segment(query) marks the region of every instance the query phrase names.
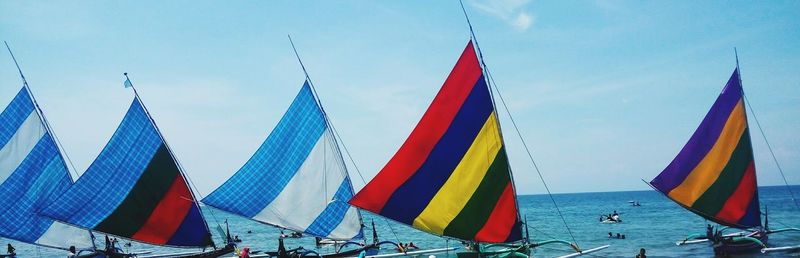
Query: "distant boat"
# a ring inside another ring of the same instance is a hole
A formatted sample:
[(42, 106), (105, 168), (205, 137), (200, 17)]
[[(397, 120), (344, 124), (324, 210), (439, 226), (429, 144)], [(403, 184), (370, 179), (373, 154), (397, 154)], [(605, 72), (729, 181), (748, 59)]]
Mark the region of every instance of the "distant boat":
[(350, 200), (350, 204), (425, 232), (468, 242), (471, 249), (458, 253), (458, 257), (480, 257), (529, 256), (532, 248), (546, 244), (557, 243), (568, 245), (579, 253), (589, 253), (597, 250), (579, 250), (575, 244), (559, 239), (532, 244), (523, 232), (524, 224), (519, 212), (516, 193), (496, 110), (474, 41), (470, 39), (452, 71), (418, 123), (404, 143), (378, 174), (359, 192)]
[[(119, 237), (159, 246), (207, 248), (211, 247), (217, 250), (204, 252), (190, 252), (180, 253), (185, 257), (217, 257), (234, 251), (232, 244), (218, 250), (212, 241), (210, 232), (184, 173), (136, 92), (134, 99), (116, 131), (103, 149), (84, 174), (72, 185), (62, 193), (57, 195), (40, 210), (40, 214), (65, 223)], [(131, 255), (109, 253), (113, 257), (127, 257)], [(126, 80), (126, 87), (132, 87), (130, 80)]]
[(715, 254), (725, 255), (749, 252), (767, 249), (768, 234), (797, 229), (770, 230), (766, 213), (762, 224), (753, 152), (746, 112), (744, 95), (738, 65), (712, 107), (688, 142), (670, 164), (648, 184), (684, 208), (708, 220), (727, 227), (745, 230), (742, 234), (724, 234), (723, 229), (713, 230), (710, 224), (705, 234), (694, 234), (678, 244), (711, 241)]

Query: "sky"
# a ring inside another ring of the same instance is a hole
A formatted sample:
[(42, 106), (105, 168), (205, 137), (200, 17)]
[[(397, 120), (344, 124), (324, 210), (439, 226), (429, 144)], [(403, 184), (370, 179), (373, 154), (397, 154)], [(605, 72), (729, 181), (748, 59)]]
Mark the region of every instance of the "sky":
[[(407, 137), (439, 89), (469, 39), (469, 31), (458, 1), (144, 1), (0, 1), (0, 39), (9, 42), (37, 99), (74, 167), (73, 174), (81, 175), (108, 141), (132, 101), (133, 91), (123, 88), (124, 72), (128, 73), (167, 141), (202, 196), (209, 193), (232, 175), (257, 149), (281, 117), (305, 79), (286, 36), (291, 34), (327, 111), (366, 181), (381, 169)], [(745, 92), (790, 184), (800, 184), (800, 27), (800, 1), (594, 1), (464, 0), (487, 64), (551, 192), (639, 191), (650, 188), (640, 179), (650, 180), (662, 171), (689, 139), (736, 66), (734, 51), (737, 47)], [(546, 191), (503, 107), (497, 103), (518, 194), (537, 194)], [(760, 185), (783, 185), (783, 180), (758, 130), (751, 130)], [(12, 59), (4, 50), (0, 56), (0, 103), (8, 104), (22, 85)], [(365, 185), (351, 163), (350, 171), (356, 190)]]

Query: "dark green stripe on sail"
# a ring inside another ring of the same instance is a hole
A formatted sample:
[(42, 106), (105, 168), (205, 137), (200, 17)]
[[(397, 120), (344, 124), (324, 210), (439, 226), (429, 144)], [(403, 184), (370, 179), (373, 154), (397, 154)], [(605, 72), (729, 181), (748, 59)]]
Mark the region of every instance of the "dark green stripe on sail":
[(695, 202), (692, 206), (692, 208), (708, 216), (715, 216), (721, 210), (728, 199), (735, 191), (744, 176), (746, 170), (753, 160), (751, 141), (749, 134), (749, 129), (745, 129), (741, 137), (728, 162), (723, 169), (718, 178)]
[(509, 167), (506, 153), (503, 146), (499, 151), (484, 177), (476, 190), (465, 206), (443, 231), (443, 235), (464, 239), (473, 239), (479, 230), (484, 226), (492, 212), (499, 199), (510, 181), (509, 174)]
[(115, 209), (113, 213), (95, 227), (96, 230), (124, 237), (130, 237), (138, 231), (146, 222), (150, 215), (166, 194), (173, 183), (179, 174), (179, 171), (173, 159), (163, 143), (161, 145), (137, 182), (120, 205)]

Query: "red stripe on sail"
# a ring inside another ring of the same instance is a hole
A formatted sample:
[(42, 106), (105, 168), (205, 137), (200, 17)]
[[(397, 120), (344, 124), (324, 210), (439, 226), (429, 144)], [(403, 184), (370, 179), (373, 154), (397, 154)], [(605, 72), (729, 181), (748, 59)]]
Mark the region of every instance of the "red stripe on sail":
[(350, 204), (379, 214), (392, 194), (416, 172), (425, 161), (434, 147), (447, 130), (482, 73), (473, 45), (470, 41), (442, 87), (417, 125), (405, 142), (380, 172), (358, 193), (350, 200)]
[(747, 168), (743, 177), (733, 194), (728, 198), (723, 207), (716, 215), (715, 217), (731, 224), (737, 224), (740, 219), (744, 216), (750, 203), (753, 199), (756, 188), (756, 180), (754, 163), (752, 160)]
[(159, 203), (149, 217), (143, 227), (138, 230), (132, 237), (133, 239), (151, 243), (166, 244), (179, 227), (193, 204), (193, 198), (182, 176), (178, 174), (166, 195)]
[(493, 243), (504, 242), (508, 237), (517, 221), (517, 211), (512, 184), (509, 182), (505, 188), (501, 196), (484, 226), (479, 230), (474, 239), (479, 242), (489, 242)]

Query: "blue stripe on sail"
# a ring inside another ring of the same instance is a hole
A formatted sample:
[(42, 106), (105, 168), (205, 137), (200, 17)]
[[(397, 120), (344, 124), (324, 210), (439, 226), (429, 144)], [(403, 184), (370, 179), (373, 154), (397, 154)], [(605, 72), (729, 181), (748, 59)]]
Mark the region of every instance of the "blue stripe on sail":
[(284, 188), (302, 165), (325, 130), (326, 124), (324, 117), (318, 106), (307, 81), (301, 89), (289, 108), (275, 128), (251, 158), (227, 181), (202, 201), (207, 204), (217, 208), (251, 218), (256, 215), (274, 200)]
[(181, 224), (172, 237), (167, 243), (167, 245), (180, 246), (190, 246), (197, 245), (197, 243), (205, 243), (205, 239), (209, 238), (210, 234), (205, 227), (199, 227), (196, 225), (205, 225), (205, 222), (197, 205), (192, 205), (189, 212), (186, 216)]
[(53, 222), (51, 219), (37, 215), (36, 210), (46, 204), (47, 199), (54, 193), (60, 193), (66, 190), (71, 183), (67, 170), (55, 145), (46, 133), (26, 157), (20, 165), (0, 187), (0, 201), (5, 207), (0, 212), (0, 236), (14, 239), (25, 242), (32, 243), (44, 234)]
[(0, 148), (6, 145), (11, 138), (30, 114), (34, 111), (34, 107), (30, 97), (29, 93), (24, 86), (17, 94), (9, 105), (4, 110), (0, 116), (2, 119), (2, 123), (0, 123)]
[(345, 178), (335, 194), (334, 199), (305, 231), (310, 234), (320, 236), (327, 236), (343, 221), (348, 209), (352, 207), (347, 203), (353, 195), (352, 188), (349, 178)]
[(93, 228), (114, 211), (127, 195), (138, 180), (162, 142), (138, 100), (134, 100), (118, 128), (105, 147), (87, 170), (72, 187), (42, 210), (40, 214), (71, 224), (87, 228)]

